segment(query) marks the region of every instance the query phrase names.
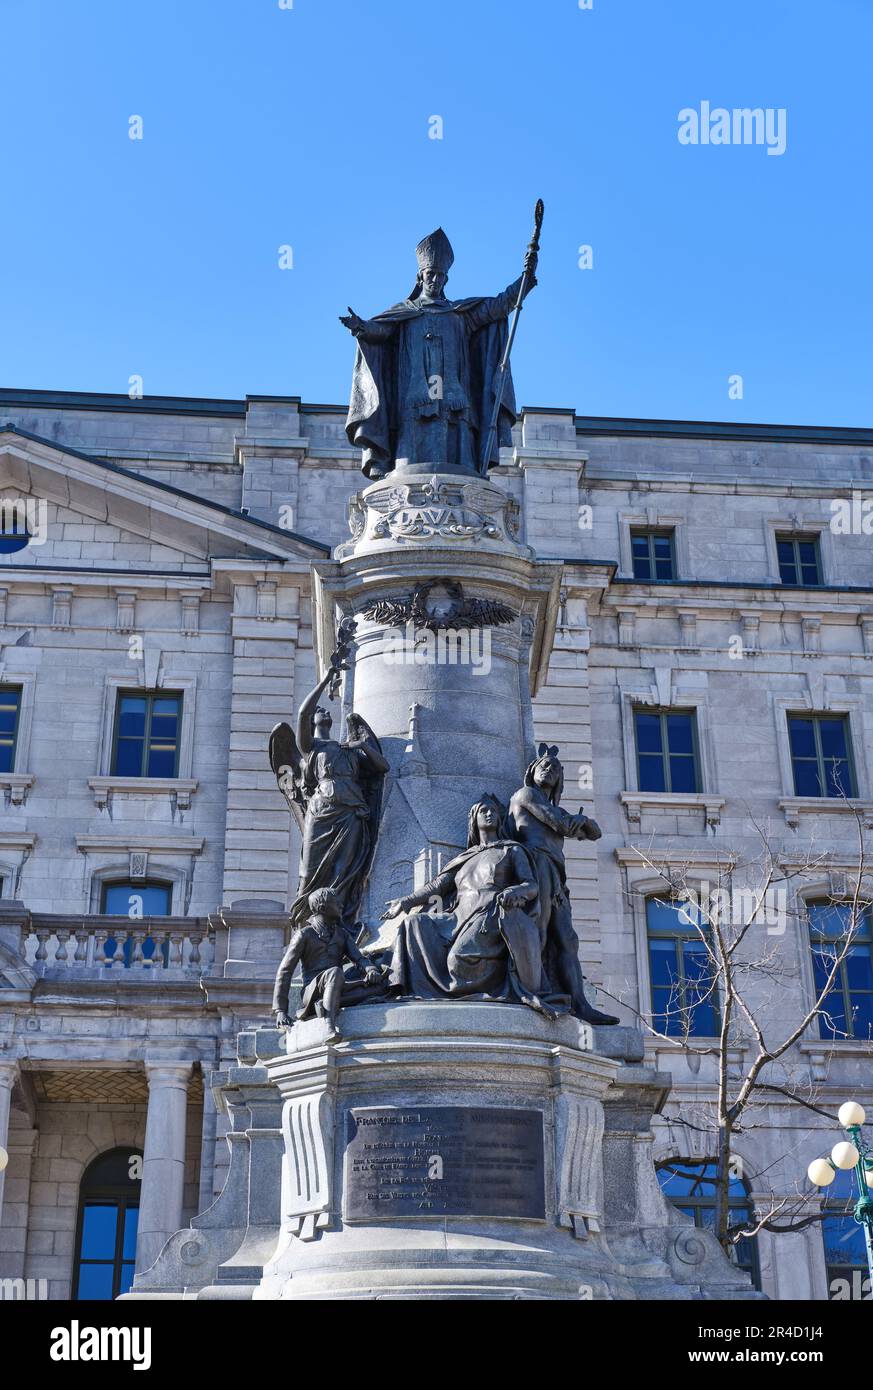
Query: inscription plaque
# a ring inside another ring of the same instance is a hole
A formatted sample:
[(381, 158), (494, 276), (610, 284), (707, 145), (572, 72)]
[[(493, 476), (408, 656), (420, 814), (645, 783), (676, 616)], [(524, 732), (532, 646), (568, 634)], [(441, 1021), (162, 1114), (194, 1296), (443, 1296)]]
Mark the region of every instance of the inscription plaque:
[(522, 1219), (545, 1219), (543, 1112), (539, 1110), (456, 1106), (354, 1108), (348, 1115), (345, 1172), (344, 1217), (349, 1221), (377, 1221), (414, 1216), (500, 1217)]

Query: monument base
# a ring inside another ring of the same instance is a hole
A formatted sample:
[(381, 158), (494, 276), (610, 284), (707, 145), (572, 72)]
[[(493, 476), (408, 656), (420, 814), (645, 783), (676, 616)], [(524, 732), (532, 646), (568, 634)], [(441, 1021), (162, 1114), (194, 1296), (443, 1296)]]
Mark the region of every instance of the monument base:
[(710, 1233), (697, 1229), (662, 1196), (651, 1156), (651, 1118), (667, 1094), (669, 1078), (644, 1065), (641, 1034), (628, 1028), (594, 1030), (569, 1016), (553, 1023), (519, 1004), (408, 1001), (361, 1006), (341, 1012), (342, 1038), (327, 1041), (321, 1019), (297, 1025), (285, 1035), (271, 1029), (241, 1035), (240, 1065), (221, 1080), (235, 1120), (228, 1185), (214, 1207), (170, 1240), (153, 1268), (137, 1277), (131, 1296), (313, 1300), (402, 1299), (543, 1299), (552, 1300), (757, 1298), (748, 1277), (730, 1263)]

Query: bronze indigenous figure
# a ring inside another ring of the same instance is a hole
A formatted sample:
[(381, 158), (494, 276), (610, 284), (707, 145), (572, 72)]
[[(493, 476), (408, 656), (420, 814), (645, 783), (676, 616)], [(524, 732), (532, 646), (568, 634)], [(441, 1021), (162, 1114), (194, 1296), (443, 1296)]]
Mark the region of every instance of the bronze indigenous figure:
[[(389, 978), (393, 993), (430, 999), (471, 998), (521, 1002), (551, 1018), (569, 1010), (569, 998), (553, 995), (544, 971), (536, 913), (537, 884), (534, 863), (524, 848), (506, 836), (504, 810), (494, 797), (487, 796), (471, 808), (468, 825), (468, 847), (419, 891), (388, 903), (385, 917), (403, 916), (392, 953)], [(436, 899), (436, 911), (413, 913), (409, 910)]]
[(303, 832), (297, 895), (289, 911), (292, 925), (299, 923), (306, 913), (309, 896), (317, 888), (331, 888), (339, 901), (343, 925), (355, 936), (358, 909), (373, 853), (381, 809), (381, 788), (388, 766), (379, 742), (364, 719), (352, 713), (347, 718), (349, 738), (343, 743), (331, 737), (332, 721), (329, 711), (317, 702), (328, 686), (335, 693), (347, 657), (349, 636), (346, 632), (332, 657), (327, 674), (304, 700), (298, 713), (296, 738), (288, 723), (277, 724), (270, 737), (270, 760), (279, 785)]
[(564, 837), (597, 840), (602, 835), (598, 824), (581, 812), (574, 816), (563, 810), (559, 804), (563, 788), (563, 767), (558, 758), (558, 747), (540, 743), (537, 758), (527, 767), (523, 785), (511, 798), (509, 812), (510, 831), (525, 848), (533, 861), (538, 888), (537, 903), (539, 939), (547, 973), (554, 983), (572, 998), (572, 1013), (591, 1024), (616, 1025), (618, 1018), (595, 1009), (586, 999), (578, 949), (578, 938), (573, 927), (570, 903), (566, 888), (566, 872), (563, 848)]
[[(303, 993), (295, 1018), (302, 1020), (316, 1016), (328, 1018), (330, 1037), (339, 1037), (338, 1015), (341, 1007), (374, 998), (383, 982), (383, 973), (379, 967), (366, 960), (344, 929), (342, 923), (342, 906), (339, 896), (329, 889), (319, 889), (309, 895), (306, 904), (306, 920), (294, 929), (277, 974), (272, 1005), (277, 1027), (290, 1027), (292, 1022), (288, 1012), (290, 984), (297, 965), (301, 965)], [(357, 970), (356, 977), (344, 973), (343, 961), (350, 961)]]
[[(350, 443), (364, 450), (362, 470), (374, 482), (396, 467), (483, 476), (498, 462), (500, 445), (509, 445), (517, 408), (505, 349), (509, 340), (508, 317), (536, 283), (537, 243), (529, 245), (522, 275), (498, 296), (448, 300), (444, 291), (455, 253), (441, 227), (421, 241), (416, 249), (419, 274), (408, 298), (366, 321), (352, 310), (340, 319), (358, 341), (346, 430)], [(496, 412), (495, 429), (488, 428)]]

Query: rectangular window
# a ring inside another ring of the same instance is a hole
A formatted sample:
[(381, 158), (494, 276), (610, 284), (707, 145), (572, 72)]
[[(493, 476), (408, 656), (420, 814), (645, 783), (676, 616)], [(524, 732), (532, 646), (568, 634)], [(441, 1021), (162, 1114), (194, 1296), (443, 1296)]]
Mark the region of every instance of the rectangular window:
[(857, 795), (852, 765), (848, 719), (843, 715), (801, 713), (788, 715), (789, 736), (795, 795), (806, 797), (850, 798)]
[(843, 955), (819, 1017), (820, 1037), (830, 1040), (843, 1037), (870, 1040), (873, 1036), (873, 929), (869, 909), (853, 921), (851, 903), (826, 901), (808, 904), (809, 929), (814, 971), (814, 982), (817, 995), (824, 990), (837, 958)]
[(631, 528), (631, 543), (634, 577), (641, 580), (658, 581), (672, 580), (676, 578), (674, 539), (674, 533), (672, 529)]
[[(128, 917), (133, 924), (147, 917), (169, 916), (171, 912), (172, 885), (164, 883), (123, 881), (103, 884), (101, 910), (103, 914)], [(134, 939), (129, 935), (124, 938), (119, 952), (120, 932), (117, 937), (106, 937), (103, 946), (103, 964), (110, 968), (113, 964), (123, 964), (124, 968), (130, 968), (134, 955)], [(149, 935), (142, 940), (142, 958), (155, 964), (156, 940)], [(166, 968), (169, 961), (169, 942), (165, 937), (158, 948), (158, 957)]]
[(634, 721), (640, 791), (695, 793), (701, 790), (698, 765), (695, 712), (667, 709), (655, 710), (638, 708), (634, 710)]
[(2, 686), (0, 690), (0, 772), (14, 772), (16, 746), (21, 704), (21, 688)]
[(873, 1300), (873, 1291), (867, 1262), (863, 1227), (855, 1221), (852, 1212), (857, 1199), (855, 1174), (853, 1170), (838, 1170), (832, 1183), (825, 1189), (826, 1198), (822, 1206), (824, 1217), (821, 1225), (827, 1274), (829, 1299), (841, 1301)]
[(648, 898), (646, 907), (650, 976), (651, 980), (653, 1027), (666, 1036), (716, 1036), (719, 1028), (717, 1001), (713, 965), (706, 941), (698, 928), (697, 909), (690, 903), (659, 898)]
[(776, 544), (781, 582), (786, 585), (798, 587), (812, 587), (821, 586), (822, 582), (819, 542), (818, 535), (781, 533), (776, 534)]
[(113, 775), (138, 777), (171, 778), (177, 776), (182, 699), (181, 693), (119, 691), (117, 704), (112, 769)]

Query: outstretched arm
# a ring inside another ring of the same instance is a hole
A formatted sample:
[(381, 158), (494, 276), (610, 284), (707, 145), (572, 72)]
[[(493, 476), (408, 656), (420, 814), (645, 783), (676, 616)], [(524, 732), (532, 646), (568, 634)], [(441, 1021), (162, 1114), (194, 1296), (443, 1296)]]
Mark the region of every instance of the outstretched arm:
[(444, 901), (454, 894), (455, 886), (455, 876), (454, 871), (444, 872), (434, 877), (417, 892), (388, 902), (383, 917), (391, 917), (407, 911), (413, 907), (425, 904), (430, 898), (436, 897)]
[[(466, 315), (468, 325), (475, 329), (508, 317), (515, 308), (523, 281), (525, 277), (521, 276), (498, 295), (484, 299)], [(531, 274), (526, 283), (524, 298), (537, 283), (535, 275)]]
[(298, 928), (293, 933), (282, 959), (275, 980), (272, 1008), (278, 1016), (277, 1020), (281, 1027), (290, 1024), (288, 1009), (290, 987), (293, 976), (302, 956), (303, 944), (303, 934)]
[(334, 674), (332, 666), (325, 676), (305, 699), (300, 707), (297, 720), (297, 743), (301, 754), (305, 757), (313, 750), (313, 715), (319, 699)]
[(352, 334), (355, 338), (374, 343), (384, 342), (390, 339), (397, 327), (396, 322), (379, 320), (366, 320), (359, 317), (349, 306), (349, 314), (345, 316), (339, 316), (339, 320)]
[(347, 942), (346, 955), (361, 971), (368, 982), (373, 982), (379, 978), (381, 973), (379, 969), (372, 960), (367, 958), (360, 950), (355, 942), (349, 936)]

